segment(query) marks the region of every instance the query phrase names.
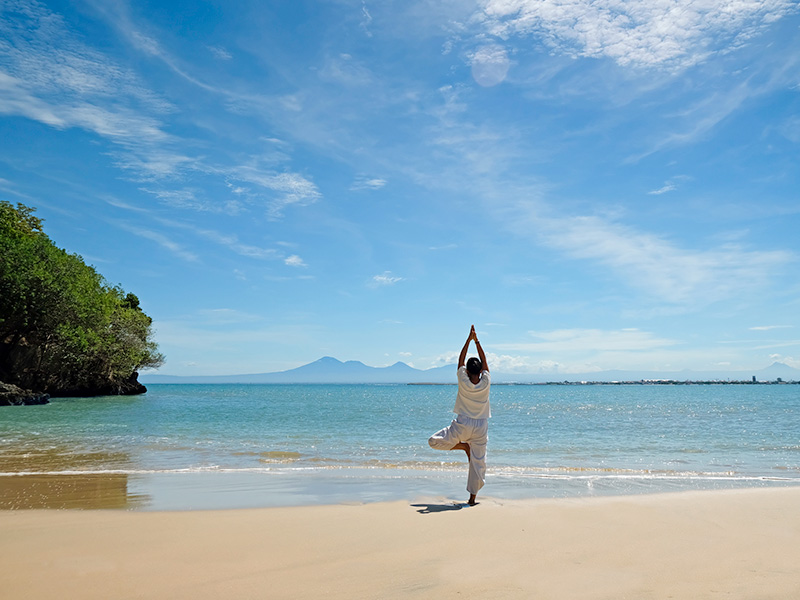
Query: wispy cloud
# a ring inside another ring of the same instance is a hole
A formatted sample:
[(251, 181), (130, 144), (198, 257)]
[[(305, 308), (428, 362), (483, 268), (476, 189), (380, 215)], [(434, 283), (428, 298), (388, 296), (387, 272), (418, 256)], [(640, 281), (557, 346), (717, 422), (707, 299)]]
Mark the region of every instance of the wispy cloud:
[(185, 189), (181, 190), (153, 190), (142, 187), (142, 190), (153, 195), (165, 204), (178, 208), (188, 208), (196, 210), (207, 211), (213, 209), (207, 202), (197, 198), (196, 193), (192, 190)]
[[(147, 209), (131, 205), (116, 198), (108, 196), (103, 198), (108, 204), (124, 210), (138, 213), (144, 215), (150, 222), (163, 228), (187, 232), (203, 240), (212, 242), (238, 255), (259, 260), (283, 260), (287, 266), (300, 267), (307, 266), (299, 256), (293, 255), (286, 257), (284, 251), (273, 248), (267, 248), (242, 242), (236, 233), (228, 234), (194, 225), (190, 223), (162, 218)], [(127, 221), (115, 223), (124, 229), (139, 236), (156, 242), (182, 258), (192, 261), (198, 260), (198, 256), (171, 240), (170, 236), (148, 227), (134, 225)], [(237, 275), (242, 276), (241, 271)]]
[(786, 356), (781, 354), (772, 354), (768, 357), (775, 361), (780, 362), (794, 368), (800, 368), (800, 359), (796, 359), (790, 356)]
[(648, 192), (649, 195), (661, 195), (673, 191), (677, 189), (676, 185), (672, 183), (666, 183), (665, 185), (658, 189)]
[(353, 183), (350, 188), (352, 191), (373, 190), (381, 189), (386, 185), (387, 180), (375, 177), (371, 177), (359, 175)]
[(498, 350), (552, 353), (577, 351), (582, 352), (630, 351), (640, 351), (657, 349), (677, 345), (679, 341), (658, 337), (649, 332), (633, 329), (612, 330), (586, 329), (563, 329), (551, 331), (529, 331), (530, 341), (518, 343), (506, 343), (492, 344)]
[(201, 259), (194, 253), (187, 250), (182, 246), (167, 236), (154, 230), (136, 226), (126, 223), (119, 223), (117, 225), (133, 234), (156, 243), (179, 258), (188, 262), (197, 262)]
[(385, 271), (384, 273), (377, 275), (373, 276), (370, 282), (372, 287), (377, 287), (390, 286), (404, 280), (402, 279), (404, 278), (393, 275), (391, 271)]
[(209, 51), (218, 59), (227, 61), (233, 58), (232, 54), (224, 48), (219, 46), (208, 46)]
[(142, 182), (160, 182), (178, 177), (189, 168), (197, 165), (196, 160), (182, 152), (172, 150), (166, 147), (158, 145), (127, 145), (123, 150), (109, 153), (114, 159), (116, 166), (129, 173), (132, 179)]
[(793, 325), (769, 325), (767, 326), (756, 326), (748, 328), (752, 331), (768, 331), (778, 329), (786, 329), (793, 328)]
[[(172, 176), (191, 159), (171, 150), (176, 141), (167, 131), (163, 118), (175, 110), (171, 104), (145, 86), (135, 74), (100, 52), (87, 46), (69, 30), (61, 17), (38, 3), (15, 2), (13, 8), (0, 15), (0, 114), (21, 116), (58, 129), (78, 128), (91, 132), (113, 144), (112, 153), (121, 167), (145, 179)], [(18, 21), (26, 18), (26, 27), (20, 27)]]
[(536, 37), (557, 51), (568, 55), (610, 59), (624, 66), (682, 69), (705, 60), (708, 56), (742, 44), (764, 27), (797, 9), (796, 3), (791, 0), (770, 0), (762, 2), (696, 2), (692, 0), (676, 0), (669, 2), (653, 2), (649, 0), (633, 0), (621, 3), (616, 0), (485, 0), (479, 16), (490, 33), (502, 39), (514, 35)]
[(750, 83), (745, 81), (731, 88), (706, 96), (695, 102), (684, 110), (672, 116), (668, 120), (672, 125), (669, 132), (654, 141), (648, 150), (640, 154), (629, 157), (626, 162), (634, 162), (661, 150), (673, 147), (688, 145), (703, 139), (726, 118), (738, 111), (747, 100), (762, 92), (751, 87)]
[(211, 92), (218, 92), (218, 89), (201, 81), (187, 72), (173, 55), (166, 51), (155, 37), (137, 26), (129, 11), (127, 2), (123, 1), (115, 2), (105, 2), (101, 0), (87, 0), (94, 8), (109, 24), (113, 26), (120, 36), (129, 42), (132, 47), (147, 56), (159, 60), (176, 74), (194, 85)]
[(800, 340), (787, 340), (785, 341), (780, 341), (770, 342), (763, 344), (754, 346), (754, 349), (760, 350), (789, 347), (796, 346), (800, 346)]
[(662, 236), (596, 216), (557, 217), (547, 218), (539, 215), (540, 206), (526, 208), (527, 217), (516, 223), (517, 228), (524, 219), (526, 233), (532, 229), (539, 232), (541, 242), (547, 246), (562, 251), (571, 258), (592, 261), (608, 269), (612, 274), (656, 300), (669, 304), (692, 306), (699, 306), (734, 297), (741, 292), (755, 290), (763, 286), (775, 274), (797, 259), (789, 251), (749, 250), (740, 245), (726, 244), (706, 250), (696, 250), (684, 248)]
[[(156, 119), (138, 112), (133, 108), (121, 106), (99, 106), (94, 103), (93, 95), (75, 89), (63, 88), (55, 91), (68, 95), (56, 104), (41, 97), (53, 90), (37, 89), (36, 79), (18, 78), (0, 71), (0, 113), (25, 117), (59, 129), (79, 128), (91, 131), (118, 144), (128, 147), (135, 144), (164, 142), (169, 138), (162, 129), (161, 123)], [(110, 88), (115, 84), (109, 80), (106, 85)], [(36, 59), (44, 60), (44, 56)]]
[(679, 182), (685, 182), (691, 180), (691, 177), (683, 175), (677, 175), (664, 183), (662, 187), (648, 192), (649, 195), (660, 195), (677, 190), (679, 186)]
[(317, 202), (322, 196), (315, 184), (304, 176), (297, 173), (287, 172), (277, 172), (252, 166), (241, 166), (229, 170), (230, 177), (256, 185), (269, 192), (266, 202), (268, 216), (272, 218), (278, 218), (282, 216), (284, 209), (293, 205), (302, 206)]
[[(230, 209), (230, 202), (222, 206), (200, 198), (194, 190), (164, 187), (170, 180), (187, 171), (225, 178), (229, 177), (252, 183), (269, 192), (266, 202), (269, 218), (278, 219), (287, 206), (310, 204), (322, 196), (308, 177), (296, 173), (252, 167), (232, 167), (211, 164), (205, 159), (191, 156), (175, 149), (186, 143), (168, 132), (166, 117), (174, 111), (172, 105), (148, 89), (135, 74), (98, 51), (88, 47), (68, 29), (61, 16), (36, 3), (16, 2), (13, 11), (0, 13), (0, 114), (23, 116), (58, 129), (79, 128), (91, 132), (113, 144), (110, 153), (118, 167), (138, 181), (162, 184), (145, 188), (161, 201), (174, 207), (202, 211)], [(154, 38), (136, 28), (127, 12), (126, 3), (94, 3), (94, 7), (139, 51), (163, 61), (182, 77), (203, 87), (202, 83), (185, 72)], [(17, 26), (18, 18), (27, 18), (26, 28)], [(278, 153), (275, 157), (285, 160), (285, 155)]]
[[(87, 46), (71, 33), (60, 16), (33, 2), (12, 2), (14, 8), (0, 13), (0, 30), (2, 37), (0, 52), (7, 81), (11, 80), (42, 103), (42, 98), (56, 98), (65, 115), (63, 125), (70, 126), (73, 119), (88, 124), (98, 117), (84, 113), (96, 107), (90, 100), (115, 100), (114, 107), (118, 114), (107, 115), (106, 120), (117, 118), (124, 123), (133, 104), (137, 104), (152, 112), (162, 113), (173, 109), (169, 104), (146, 88), (132, 72), (119, 66), (101, 53)], [(139, 127), (132, 128), (138, 133), (163, 136), (156, 128)], [(20, 17), (26, 21), (25, 27), (18, 27)], [(106, 131), (101, 124), (99, 130)], [(113, 131), (118, 128), (108, 127)]]
[(369, 69), (361, 62), (353, 56), (347, 53), (343, 53), (336, 56), (328, 56), (320, 71), (320, 77), (324, 80), (330, 81), (350, 87), (362, 87), (370, 85), (373, 81), (373, 76)]
[(135, 206), (127, 202), (123, 201), (116, 197), (112, 196), (105, 196), (101, 199), (110, 205), (123, 210), (134, 212), (142, 214), (149, 214), (148, 210), (139, 206)]
[(250, 323), (264, 320), (264, 316), (244, 312), (237, 309), (221, 308), (215, 309), (198, 309), (197, 314), (206, 325), (225, 325), (243, 323)]
[(370, 26), (373, 20), (371, 15), (367, 7), (365, 0), (362, 0), (362, 18), (360, 24), (361, 27), (367, 36), (368, 37), (372, 37), (372, 34), (370, 30)]
[(275, 260), (281, 258), (282, 253), (274, 249), (257, 246), (241, 242), (239, 238), (236, 234), (225, 234), (209, 229), (194, 226), (190, 224), (175, 222), (169, 222), (161, 220), (163, 224), (177, 228), (188, 230), (201, 237), (227, 248), (233, 252), (241, 256), (263, 260)]
[[(487, 360), (493, 372), (509, 374), (556, 373), (587, 373), (601, 370), (601, 368), (591, 362), (580, 358), (566, 362), (545, 358), (539, 358), (535, 356), (487, 352)], [(458, 355), (456, 351), (443, 353), (428, 360), (432, 367), (456, 364)], [(493, 348), (500, 350), (514, 350), (514, 345), (492, 344)], [(542, 352), (549, 352), (542, 347)]]
[(301, 257), (295, 254), (296, 255), (291, 255), (286, 258), (284, 262), (287, 266), (296, 267), (307, 267), (307, 265)]

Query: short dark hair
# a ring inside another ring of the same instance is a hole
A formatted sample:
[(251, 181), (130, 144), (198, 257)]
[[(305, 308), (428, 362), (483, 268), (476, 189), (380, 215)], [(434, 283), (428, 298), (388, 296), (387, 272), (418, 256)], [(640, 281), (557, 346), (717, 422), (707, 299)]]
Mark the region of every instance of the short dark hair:
[(479, 375), (482, 371), (482, 364), (480, 360), (475, 357), (471, 357), (467, 362), (466, 367), (469, 374), (475, 375)]

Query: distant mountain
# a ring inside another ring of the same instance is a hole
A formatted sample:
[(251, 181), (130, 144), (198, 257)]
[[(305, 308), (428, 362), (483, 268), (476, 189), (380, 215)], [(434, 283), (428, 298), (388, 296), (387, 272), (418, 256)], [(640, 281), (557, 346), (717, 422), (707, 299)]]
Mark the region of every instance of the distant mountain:
[(773, 364), (757, 373), (757, 375), (762, 375), (770, 379), (774, 379), (779, 377), (785, 380), (795, 380), (799, 379), (798, 374), (800, 374), (800, 370), (791, 367), (783, 363), (775, 362)]
[(416, 369), (402, 362), (398, 362), (388, 367), (370, 367), (359, 361), (342, 362), (332, 357), (324, 357), (316, 361), (290, 370), (268, 373), (218, 376), (176, 376), (153, 374), (140, 376), (140, 380), (147, 383), (455, 383), (455, 366), (451, 366), (426, 370)]
[[(139, 380), (144, 383), (367, 383), (456, 383), (456, 366), (452, 365), (424, 370), (414, 368), (400, 361), (388, 367), (370, 367), (359, 361), (342, 362), (332, 357), (324, 357), (316, 361), (290, 370), (269, 373), (213, 376), (175, 376), (156, 374), (141, 374)], [(759, 381), (774, 381), (779, 378), (785, 381), (800, 381), (800, 370), (777, 362), (766, 368), (750, 372), (699, 371), (657, 372), (611, 370), (588, 373), (554, 373), (516, 374), (492, 373), (492, 381), (496, 383), (530, 383), (594, 381), (600, 382), (655, 380), (694, 381), (750, 381), (754, 377)]]

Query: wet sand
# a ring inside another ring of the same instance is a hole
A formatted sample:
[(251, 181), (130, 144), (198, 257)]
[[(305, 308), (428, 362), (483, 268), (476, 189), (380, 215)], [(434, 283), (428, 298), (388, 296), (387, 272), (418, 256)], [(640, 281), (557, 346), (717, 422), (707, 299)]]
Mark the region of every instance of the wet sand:
[(138, 508), (145, 504), (146, 498), (130, 494), (128, 488), (128, 476), (123, 474), (85, 474), (63, 475), (36, 474), (20, 476), (0, 476), (0, 510), (37, 509), (43, 508), (58, 509), (117, 509)]

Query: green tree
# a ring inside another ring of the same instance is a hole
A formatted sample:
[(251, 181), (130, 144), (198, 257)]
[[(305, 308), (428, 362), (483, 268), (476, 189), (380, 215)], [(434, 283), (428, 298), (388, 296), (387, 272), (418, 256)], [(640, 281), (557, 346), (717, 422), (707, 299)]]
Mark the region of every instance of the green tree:
[(85, 264), (81, 257), (58, 248), (43, 232), (41, 220), (34, 216), (34, 208), (0, 201), (0, 380), (58, 395), (69, 393), (121, 393), (139, 369), (159, 366), (164, 360), (152, 338), (151, 319), (141, 311), (137, 296), (109, 285), (94, 268)]

